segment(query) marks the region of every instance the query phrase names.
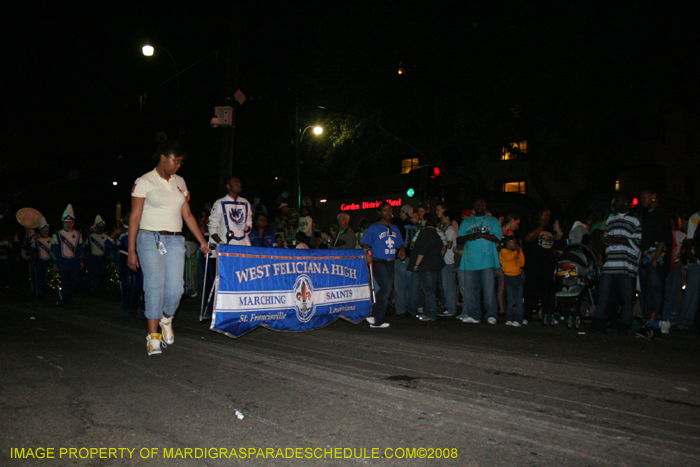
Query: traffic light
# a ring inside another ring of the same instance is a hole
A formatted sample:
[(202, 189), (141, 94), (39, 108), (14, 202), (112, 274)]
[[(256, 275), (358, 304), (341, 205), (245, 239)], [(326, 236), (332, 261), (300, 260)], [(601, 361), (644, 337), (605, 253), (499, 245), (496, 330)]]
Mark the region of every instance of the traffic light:
[(443, 179), (440, 168), (437, 166), (428, 166), (426, 185), (427, 191), (427, 195), (429, 198), (436, 199), (443, 201)]

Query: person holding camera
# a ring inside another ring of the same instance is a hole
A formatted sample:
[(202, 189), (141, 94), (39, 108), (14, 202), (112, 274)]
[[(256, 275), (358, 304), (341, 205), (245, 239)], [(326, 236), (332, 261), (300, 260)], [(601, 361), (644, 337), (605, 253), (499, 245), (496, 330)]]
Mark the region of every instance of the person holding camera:
[(501, 240), (502, 234), (500, 221), (487, 213), (485, 201), (479, 197), (474, 203), (472, 216), (463, 220), (458, 233), (457, 244), (463, 246), (463, 251), (458, 273), (460, 291), (464, 298), (463, 308), (462, 312), (458, 317), (463, 323), (474, 324), (480, 323), (482, 318), (481, 297), (482, 291), (487, 323), (496, 324), (498, 310), (495, 287), (496, 282), (495, 271), (500, 265), (497, 247)]

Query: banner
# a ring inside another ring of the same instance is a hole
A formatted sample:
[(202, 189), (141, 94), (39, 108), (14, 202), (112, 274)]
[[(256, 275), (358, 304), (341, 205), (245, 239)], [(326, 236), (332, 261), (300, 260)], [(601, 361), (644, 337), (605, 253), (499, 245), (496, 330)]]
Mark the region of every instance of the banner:
[(320, 328), (341, 317), (356, 324), (371, 313), (371, 303), (368, 276), (363, 250), (313, 250), (266, 248), (229, 245), (219, 245), (217, 252), (217, 274), (218, 280), (211, 325), (211, 329), (233, 337), (238, 337), (259, 326), (282, 331), (305, 331)]

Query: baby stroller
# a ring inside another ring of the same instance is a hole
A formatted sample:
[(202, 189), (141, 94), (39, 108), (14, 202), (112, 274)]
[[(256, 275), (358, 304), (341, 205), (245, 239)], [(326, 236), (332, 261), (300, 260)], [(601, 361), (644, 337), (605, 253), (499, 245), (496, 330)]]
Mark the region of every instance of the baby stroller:
[(582, 320), (592, 318), (597, 298), (600, 270), (594, 253), (590, 248), (582, 244), (569, 244), (564, 249), (560, 258), (557, 263), (557, 268), (555, 274), (555, 313), (561, 316), (569, 329), (579, 329)]

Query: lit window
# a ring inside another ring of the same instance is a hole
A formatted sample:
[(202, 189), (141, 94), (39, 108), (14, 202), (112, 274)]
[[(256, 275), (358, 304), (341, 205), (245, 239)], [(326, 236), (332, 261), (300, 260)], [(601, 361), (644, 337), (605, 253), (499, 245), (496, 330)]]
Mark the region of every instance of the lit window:
[(615, 185), (615, 191), (620, 191), (621, 189), (621, 184), (620, 180), (616, 180)]
[(410, 172), (412, 170), (418, 168), (419, 164), (419, 159), (417, 158), (413, 158), (411, 159), (406, 159), (402, 160), (401, 174), (406, 174)]
[(527, 153), (527, 141), (522, 141), (520, 142), (516, 142), (510, 143), (502, 148), (501, 160), (509, 160), (517, 158), (519, 154), (523, 154)]
[(523, 181), (503, 182), (503, 192), (511, 193), (515, 193), (526, 194), (526, 183), (523, 179)]

